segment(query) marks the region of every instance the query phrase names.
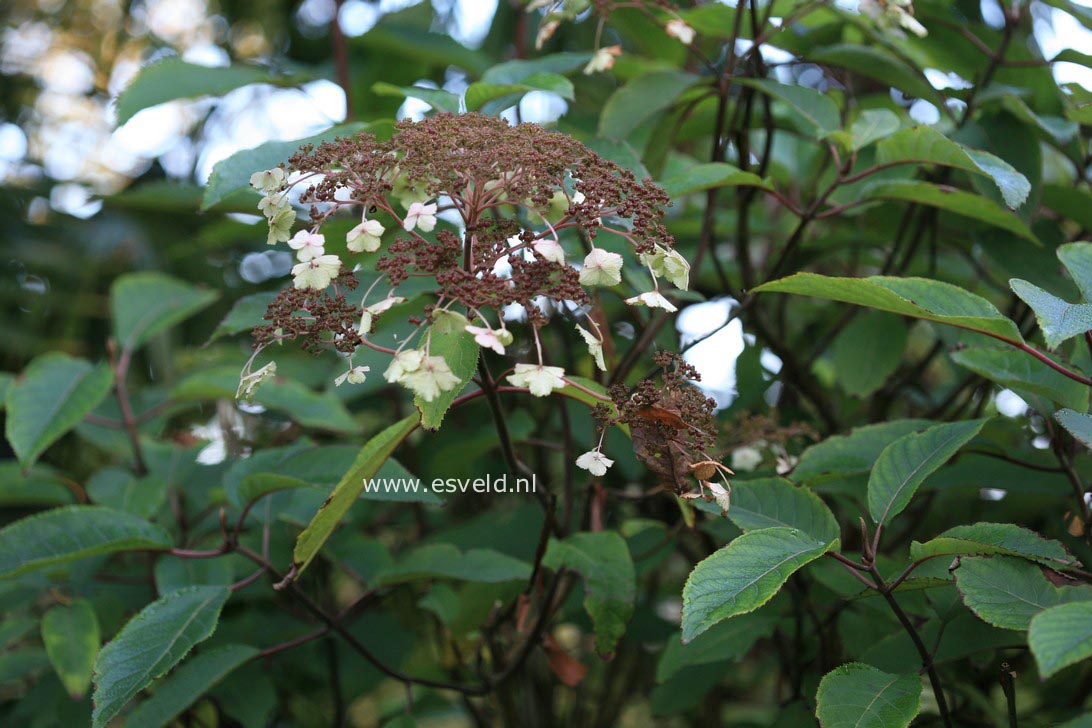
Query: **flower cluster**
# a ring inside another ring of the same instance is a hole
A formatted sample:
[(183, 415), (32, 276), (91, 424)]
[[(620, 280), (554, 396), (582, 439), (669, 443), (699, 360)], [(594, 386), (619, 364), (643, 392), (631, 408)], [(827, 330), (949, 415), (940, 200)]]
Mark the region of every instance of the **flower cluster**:
[[(603, 429), (610, 424), (624, 424), (630, 427), (635, 454), (661, 482), (684, 498), (702, 498), (716, 502), (723, 511), (727, 511), (730, 486), (726, 476), (732, 473), (716, 460), (712, 452), (717, 440), (713, 412), (716, 401), (705, 396), (691, 382), (700, 381), (699, 373), (678, 355), (670, 352), (658, 352), (653, 359), (663, 373), (660, 380), (645, 379), (632, 390), (617, 384), (609, 390), (615, 411), (607, 407), (598, 408), (597, 415)], [(602, 437), (598, 448), (580, 457), (586, 458), (585, 469), (604, 471), (612, 463), (601, 454)], [(698, 491), (691, 488), (696, 480)]]
[(914, 8), (911, 0), (860, 0), (858, 7), (859, 12), (875, 21), (882, 28), (894, 29), (898, 28), (907, 31), (919, 37), (925, 37), (928, 31), (914, 16)]
[[(594, 5), (594, 14), (600, 18), (600, 28), (613, 11), (620, 8), (641, 8), (650, 18), (661, 19), (666, 15), (666, 20), (660, 20), (667, 36), (686, 46), (693, 44), (698, 32), (685, 21), (668, 0), (593, 0), (530, 0), (525, 8), (528, 13), (542, 11), (535, 47), (540, 50), (554, 35), (563, 22), (576, 20)], [(599, 46), (597, 33), (597, 48), (582, 72), (588, 75), (612, 70), (617, 57), (623, 53), (621, 45)]]
[[(606, 370), (602, 331), (594, 316), (587, 316), (596, 289), (621, 287), (627, 257), (646, 271), (653, 288), (625, 299), (631, 305), (676, 310), (660, 280), (684, 290), (688, 286), (689, 264), (675, 249), (661, 218), (669, 197), (658, 187), (590, 151), (576, 139), (529, 124), (513, 126), (503, 120), (475, 114), (441, 114), (419, 122), (401, 121), (387, 141), (365, 133), (302, 149), (283, 167), (255, 173), (250, 183), (265, 195), (258, 206), (269, 222), (268, 243), (286, 242), (299, 260), (292, 270), (293, 287), (280, 293), (267, 310), (267, 324), (256, 329), (256, 349), (298, 338), (306, 349), (333, 348), (347, 357), (347, 367), (336, 384), (364, 382), (369, 368), (353, 365), (353, 356), (362, 346), (391, 356), (383, 376), (428, 402), (467, 383), (432, 346), (440, 337), (462, 336), (499, 356), (509, 356), (517, 336), (510, 311), (525, 312), (529, 335), (519, 350), (535, 352), (531, 361), (512, 362), (507, 382), (541, 398), (568, 385), (565, 370), (546, 363), (539, 331), (551, 322), (547, 300), (579, 312), (577, 330), (597, 368)], [(424, 314), (409, 320), (417, 329), (394, 350), (380, 345), (370, 337), (379, 319), (393, 316), (409, 296), (399, 294), (407, 280), (430, 289)], [(338, 247), (360, 258), (349, 261), (329, 252), (325, 223), (348, 214), (360, 219)], [(310, 216), (306, 226), (293, 234), (297, 213), (289, 195), (294, 189)], [(363, 270), (374, 271), (374, 281), (362, 296), (348, 297)], [(612, 463), (602, 455), (583, 457), (580, 464), (597, 474)], [(248, 366), (243, 379), (254, 382)], [(583, 256), (570, 260), (580, 245)], [(611, 245), (599, 244), (609, 233)]]

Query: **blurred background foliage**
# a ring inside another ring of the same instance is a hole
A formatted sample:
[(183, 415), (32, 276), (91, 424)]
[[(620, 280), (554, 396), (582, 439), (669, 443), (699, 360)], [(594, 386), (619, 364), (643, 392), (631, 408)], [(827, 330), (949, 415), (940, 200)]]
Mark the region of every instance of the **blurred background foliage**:
[[(924, 275), (984, 294), (1030, 338), (1037, 336), (1033, 312), (1008, 289), (1008, 278), (1021, 277), (1073, 302), (1081, 293), (1059, 266), (1054, 250), (1092, 230), (1088, 129), (1092, 122), (1092, 8), (1073, 1), (920, 0), (914, 14), (929, 32), (923, 39), (871, 21), (851, 3), (755, 2), (742, 26), (730, 4), (680, 8), (699, 38), (692, 51), (663, 33), (664, 10), (651, 3), (619, 3), (604, 24), (582, 7), (536, 49), (543, 14), (503, 0), (386, 1), (7, 0), (0, 9), (0, 209), (4, 214), (0, 364), (4, 386), (38, 354), (59, 351), (100, 363), (111, 335), (111, 287), (123, 273), (154, 270), (218, 293), (217, 300), (138, 351), (130, 374), (148, 473), (135, 475), (126, 435), (101, 423), (122, 416), (109, 398), (24, 476), (13, 459), (0, 462), (5, 523), (52, 505), (92, 499), (171, 522), (176, 544), (211, 549), (219, 535), (217, 512), (249, 473), (277, 471), (329, 489), (348, 470), (363, 440), (412, 410), (377, 377), (356, 389), (332, 387), (340, 363), (287, 350), (277, 355), (281, 378), (253, 405), (233, 401), (239, 367), (249, 353), (248, 329), (293, 265), (289, 252), (266, 247), (253, 195), (237, 186), (208, 210), (200, 203), (216, 164), (267, 141), (304, 139), (343, 122), (377, 122), (432, 113), (429, 103), (390, 90), (415, 85), (460, 94), (508, 61), (550, 56), (573, 84), (572, 98), (538, 89), (496, 113), (564, 130), (606, 157), (663, 183), (676, 197), (667, 222), (693, 266), (694, 293), (676, 319), (629, 315), (614, 326), (612, 363), (628, 384), (650, 370), (647, 351), (700, 344), (686, 351), (718, 405), (724, 455), (743, 480), (788, 475), (833, 503), (847, 546), (853, 542), (869, 463), (794, 473), (801, 451), (826, 437), (897, 418), (953, 419), (994, 414), (979, 448), (940, 470), (890, 541), (889, 564), (902, 568), (910, 542), (974, 520), (1020, 523), (1058, 539), (1088, 564), (1064, 468), (1092, 478), (1092, 469), (1050, 423), (1055, 407), (1072, 393), (962, 366), (948, 353), (979, 342), (972, 333), (806, 299), (748, 295), (756, 284), (803, 269), (835, 275)], [(596, 657), (579, 586), (570, 591), (544, 647), (493, 704), (426, 688), (415, 690), (411, 713), (428, 725), (811, 725), (818, 679), (846, 658), (895, 672), (919, 664), (898, 623), (826, 559), (797, 575), (763, 612), (731, 621), (702, 654), (682, 653), (678, 640), (679, 594), (692, 565), (740, 533), (738, 524), (645, 493), (651, 485), (621, 434), (611, 432), (608, 450), (619, 459), (610, 492), (583, 482), (572, 530), (606, 524), (626, 539), (638, 576), (637, 610), (613, 662)], [(545, 514), (534, 497), (463, 497), (436, 505), (361, 501), (309, 577), (312, 596), (336, 612), (375, 589), (382, 604), (356, 613), (350, 629), (387, 663), (440, 679), (472, 670), (483, 624), (513, 616), (523, 584), (443, 578), (380, 591), (394, 564), (419, 544), (489, 550), (531, 563)], [(92, 602), (105, 641), (153, 596), (178, 585), (228, 584), (252, 569), (241, 557), (187, 561), (131, 556), (80, 560), (58, 574), (31, 573), (0, 583), (0, 715), (10, 726), (86, 725), (91, 702), (69, 698), (36, 639), (41, 612), (77, 598)], [(323, 639), (278, 658), (249, 663), (159, 725), (370, 725), (407, 720), (408, 692), (336, 641)], [(1087, 710), (1091, 672), (1087, 663), (1041, 684), (1019, 634), (982, 623), (962, 604), (949, 577), (933, 600), (916, 591), (904, 597), (955, 685), (950, 696), (963, 725), (1000, 725), (1007, 719), (1005, 668), (1018, 670), (1021, 725), (1053, 725)], [(412, 438), (383, 472), (431, 479), (505, 472), (485, 408), (467, 407), (426, 439)], [(998, 156), (1029, 181), (1027, 201), (1010, 210), (994, 176), (916, 163), (845, 181), (876, 162), (876, 141), (917, 125)], [(269, 589), (250, 588), (228, 608), (213, 642), (264, 645), (301, 633), (301, 612)], [(554, 452), (564, 412), (534, 403), (512, 411), (508, 427), (536, 469), (554, 484), (573, 476)], [(317, 489), (267, 499), (273, 564), (288, 564), (294, 537), (324, 499)], [(135, 114), (118, 126), (117, 98), (145, 65), (175, 55), (191, 65), (134, 98)], [(259, 66), (265, 83), (234, 83), (207, 97), (194, 67), (233, 68)], [(701, 181), (694, 168), (709, 161), (730, 163), (764, 181)], [(717, 74), (738, 66), (738, 75), (816, 92), (799, 96), (743, 83), (718, 88)], [(624, 48), (610, 73), (582, 74), (597, 45)], [(1092, 372), (1088, 352), (1079, 339), (1058, 349), (1074, 368)], [(573, 407), (571, 429), (578, 443), (594, 440), (591, 419)], [(155, 481), (148, 503), (127, 500), (135, 478)], [(913, 179), (954, 198), (948, 205), (904, 186)], [(889, 111), (874, 134), (858, 124), (864, 111)], [(938, 723), (936, 705), (926, 693), (921, 725)], [(855, 165), (822, 197), (851, 149)], [(510, 626), (487, 637), (517, 645), (519, 632)]]

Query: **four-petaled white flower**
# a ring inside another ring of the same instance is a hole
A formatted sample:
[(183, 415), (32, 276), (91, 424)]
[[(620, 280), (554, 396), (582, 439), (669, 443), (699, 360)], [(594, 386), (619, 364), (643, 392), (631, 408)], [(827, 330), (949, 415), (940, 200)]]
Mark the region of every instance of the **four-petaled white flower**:
[(553, 36), (560, 24), (556, 19), (545, 23), (541, 25), (536, 36), (535, 46), (536, 50), (541, 50), (544, 44)]
[(583, 69), (583, 74), (588, 75), (609, 70), (614, 66), (616, 57), (621, 55), (623, 48), (619, 45), (615, 45), (598, 49)]
[(366, 252), (375, 252), (380, 248), (381, 237), (385, 230), (384, 226), (377, 220), (364, 220), (347, 233), (347, 249), (357, 253)]
[(680, 19), (676, 19), (669, 20), (666, 24), (665, 30), (668, 35), (678, 40), (685, 45), (690, 45), (694, 40), (696, 32), (693, 28)]
[(417, 370), (421, 365), (424, 355), (420, 350), (409, 349), (398, 353), (394, 357), (384, 373), (384, 378), (390, 383), (394, 383), (401, 382), (405, 376)]
[(265, 381), (275, 376), (277, 368), (276, 362), (270, 362), (256, 371), (250, 372), (242, 376), (236, 394), (236, 399), (246, 399), (250, 398), (256, 389)]
[(560, 367), (521, 363), (515, 365), (514, 373), (508, 376), (508, 381), (516, 387), (526, 387), (532, 395), (540, 397), (548, 396), (555, 390), (563, 388), (565, 384), (563, 379), (564, 369)]
[(435, 228), (437, 207), (436, 203), (425, 204), (421, 202), (413, 202), (409, 207), (406, 215), (404, 219), (403, 226), (406, 231), (412, 231), (415, 227), (424, 232), (430, 232)]
[(654, 290), (649, 292), (643, 293), (631, 298), (626, 299), (626, 303), (633, 305), (645, 305), (651, 308), (661, 308), (669, 312), (676, 312), (678, 308), (674, 305), (658, 291)]
[(602, 342), (593, 334), (579, 325), (575, 327), (586, 343), (589, 353), (593, 358), (598, 368), (603, 371), (607, 371), (605, 366)]
[(284, 170), (279, 167), (268, 170), (256, 172), (250, 176), (250, 185), (261, 192), (270, 192), (280, 190), (283, 186), (286, 178)]
[(623, 260), (621, 255), (598, 248), (593, 248), (585, 258), (579, 276), (579, 282), (586, 286), (613, 286), (621, 283), (621, 272)]
[(665, 249), (657, 245), (652, 253), (641, 253), (640, 258), (641, 262), (648, 267), (654, 276), (667, 278), (672, 284), (682, 290), (687, 290), (689, 282), (689, 276), (690, 266), (688, 261), (677, 251), (673, 249)]
[(366, 373), (370, 371), (370, 367), (366, 366), (356, 366), (349, 369), (349, 370), (335, 378), (335, 386), (339, 386), (347, 381), (352, 384), (363, 384), (366, 380)]
[(296, 233), (288, 242), (289, 247), (297, 251), (297, 257), (299, 261), (304, 262), (310, 261), (323, 255), (324, 251), (325, 238), (322, 234), (305, 230), (301, 230)]
[(762, 452), (753, 446), (743, 446), (732, 451), (731, 456), (731, 469), (735, 471), (744, 472), (752, 471), (760, 465), (764, 459)]
[(532, 247), (535, 253), (542, 258), (548, 261), (563, 265), (565, 262), (565, 253), (563, 248), (557, 240), (552, 238), (537, 240), (532, 243)]
[(502, 356), (505, 352), (505, 344), (502, 340), (501, 332), (507, 334), (508, 343), (511, 343), (511, 334), (503, 329), (496, 331), (490, 328), (467, 325), (464, 330), (473, 335), (477, 344), (482, 347), (491, 349)]
[[(296, 220), (296, 214), (290, 203), (282, 199), (283, 204), (273, 203), (265, 209), (269, 224), (269, 229), (267, 237), (267, 244), (271, 245), (289, 240), (291, 236), (291, 229)], [(270, 198), (263, 198), (263, 202), (272, 199)]]
[(341, 262), (337, 255), (322, 255), (308, 261), (299, 263), (292, 268), (295, 288), (309, 288), (319, 290), (325, 289), (340, 272)]
[(388, 297), (363, 309), (361, 321), (359, 328), (359, 333), (363, 335), (367, 334), (371, 330), (374, 319), (394, 306), (407, 300), (405, 297), (389, 296)]
[(443, 356), (427, 356), (422, 358), (420, 365), (413, 371), (406, 374), (401, 378), (402, 383), (411, 390), (425, 402), (431, 402), (444, 391), (449, 391), (455, 388), (461, 381), (452, 371)]
[(593, 476), (600, 477), (606, 474), (607, 470), (614, 464), (613, 460), (608, 458), (597, 449), (595, 449), (584, 453), (577, 458), (575, 462), (577, 466), (590, 472)]
[(730, 506), (730, 491), (723, 486), (717, 483), (708, 481), (702, 481), (702, 486), (709, 489), (712, 494), (713, 500), (721, 509), (722, 515), (726, 515)]

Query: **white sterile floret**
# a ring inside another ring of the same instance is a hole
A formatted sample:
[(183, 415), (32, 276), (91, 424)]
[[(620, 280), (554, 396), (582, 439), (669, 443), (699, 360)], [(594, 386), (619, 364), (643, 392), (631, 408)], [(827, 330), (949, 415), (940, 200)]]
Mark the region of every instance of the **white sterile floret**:
[(396, 305), (405, 302), (407, 299), (403, 297), (393, 296), (388, 297), (363, 309), (361, 321), (359, 328), (359, 333), (363, 335), (367, 334), (371, 329), (373, 322), (380, 315)]
[(673, 312), (677, 311), (677, 307), (673, 305), (670, 301), (657, 291), (651, 291), (640, 294), (637, 296), (626, 299), (626, 303), (633, 305), (644, 305), (653, 308), (661, 308), (669, 312)]
[(424, 355), (420, 350), (409, 349), (398, 353), (394, 357), (384, 373), (384, 377), (388, 383), (393, 383), (400, 382), (407, 374), (417, 370), (421, 365)]
[(337, 255), (321, 255), (311, 260), (296, 264), (292, 269), (293, 280), (295, 288), (309, 288), (317, 290), (322, 290), (329, 286), (330, 282), (340, 273), (341, 262)]
[(362, 222), (350, 230), (347, 235), (347, 249), (357, 253), (366, 252), (375, 252), (379, 249), (382, 236), (385, 230), (384, 226), (377, 220), (363, 220)]
[(289, 247), (297, 251), (297, 257), (299, 261), (304, 262), (310, 261), (323, 255), (325, 240), (324, 235), (306, 230), (301, 230), (296, 233), (288, 242)]
[[(482, 347), (491, 349), (502, 356), (505, 352), (505, 346), (497, 332), (487, 327), (480, 327), (471, 325), (467, 325), (464, 330), (473, 335), (477, 344)], [(511, 340), (509, 333), (509, 343)]]
[(586, 286), (613, 286), (621, 283), (621, 271), (623, 263), (623, 259), (621, 255), (598, 248), (593, 248), (585, 258), (579, 276), (579, 283)]
[(236, 399), (248, 399), (261, 384), (275, 376), (277, 368), (276, 362), (270, 362), (256, 371), (251, 372), (242, 376), (236, 394)]
[(722, 514), (727, 514), (730, 504), (730, 493), (725, 487), (713, 482), (703, 481), (701, 484), (711, 492), (715, 503), (721, 508)]
[(349, 370), (335, 378), (335, 386), (339, 386), (347, 381), (352, 384), (363, 384), (366, 380), (366, 373), (370, 371), (370, 367), (366, 366), (356, 366), (349, 369)]
[(697, 32), (693, 28), (680, 19), (672, 19), (666, 23), (665, 32), (670, 36), (678, 40), (685, 45), (691, 45)]
[(731, 456), (731, 469), (738, 472), (748, 472), (753, 470), (759, 466), (763, 461), (764, 457), (761, 451), (754, 447), (750, 446), (743, 446), (732, 451)]
[(435, 203), (425, 204), (421, 202), (413, 202), (409, 207), (403, 223), (403, 226), (406, 231), (412, 231), (415, 227), (424, 232), (430, 232), (435, 228), (436, 222), (437, 205)]
[(250, 185), (261, 192), (269, 192), (278, 190), (282, 188), (286, 178), (284, 170), (279, 167), (267, 170), (258, 172), (251, 175), (250, 180)]
[(461, 381), (452, 371), (443, 356), (427, 356), (422, 359), (419, 368), (402, 376), (401, 382), (410, 389), (425, 402), (431, 402), (443, 391), (449, 391), (455, 388)]
[(597, 449), (583, 453), (577, 458), (575, 462), (577, 466), (588, 471), (593, 475), (599, 477), (603, 476), (614, 463), (614, 460), (608, 458)]
[(558, 241), (552, 238), (537, 240), (532, 243), (532, 248), (537, 255), (545, 260), (559, 264), (565, 264), (565, 253), (563, 248)]
[(269, 229), (267, 237), (267, 244), (271, 245), (289, 240), (291, 236), (291, 229), (296, 220), (296, 212), (286, 200), (282, 206), (271, 208), (272, 214), (268, 215)]
[(526, 387), (532, 395), (540, 397), (548, 396), (555, 390), (562, 389), (566, 385), (563, 379), (564, 369), (560, 367), (522, 363), (515, 366), (514, 373), (508, 376), (508, 381), (516, 387)]
[(598, 368), (603, 371), (606, 371), (602, 342), (589, 331), (576, 324), (576, 328), (586, 343), (589, 353), (593, 358)]
[(583, 69), (584, 75), (589, 75), (610, 70), (614, 66), (616, 57), (622, 54), (622, 49), (620, 45), (615, 45), (598, 49)]

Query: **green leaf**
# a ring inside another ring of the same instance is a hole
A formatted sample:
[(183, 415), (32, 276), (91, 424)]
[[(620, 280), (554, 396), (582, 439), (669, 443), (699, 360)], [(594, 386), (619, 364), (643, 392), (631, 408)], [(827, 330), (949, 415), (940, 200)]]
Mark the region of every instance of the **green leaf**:
[(429, 355), (434, 356), (442, 356), (454, 374), (460, 379), (460, 383), (450, 390), (442, 392), (430, 402), (426, 402), (418, 394), (414, 399), (414, 403), (420, 413), (422, 426), (429, 430), (435, 430), (439, 428), (447, 411), (472, 377), (477, 368), (480, 349), (473, 336), (462, 328), (447, 328), (434, 324), (426, 334), (429, 345)]
[(5, 688), (12, 683), (33, 678), (39, 673), (49, 669), (49, 660), (44, 650), (36, 647), (25, 647), (7, 651), (0, 652), (0, 686)]
[[(315, 145), (341, 137), (350, 137), (369, 128), (369, 124), (354, 122), (333, 127), (321, 133), (303, 139), (287, 141), (272, 141), (236, 153), (219, 162), (214, 166), (204, 193), (201, 208), (206, 210), (223, 201), (230, 195), (241, 190), (250, 190), (249, 179), (254, 172), (273, 168), (284, 162), (305, 144)], [(257, 211), (257, 197), (255, 192), (255, 209)]]
[(981, 430), (987, 420), (979, 419), (936, 425), (922, 432), (906, 435), (888, 445), (879, 456), (872, 470), (868, 485), (868, 503), (871, 516), (876, 524), (886, 525), (908, 505), (918, 488), (926, 478), (940, 468), (963, 446), (973, 439)]
[(927, 99), (940, 107), (945, 101), (921, 73), (910, 67), (892, 53), (877, 47), (848, 44), (829, 45), (824, 44), (806, 55), (806, 60), (816, 63), (840, 67), (896, 88), (911, 96)]
[(153, 517), (166, 500), (167, 484), (161, 477), (154, 475), (138, 477), (127, 471), (116, 468), (105, 468), (96, 472), (88, 481), (86, 487), (88, 496), (93, 503), (128, 512), (143, 518), (149, 519)]
[(583, 578), (585, 594), (584, 606), (595, 628), (597, 652), (601, 655), (612, 655), (633, 614), (636, 591), (636, 574), (630, 553), (624, 539), (615, 531), (576, 532), (562, 541), (551, 539), (542, 563), (555, 571), (564, 568), (576, 571)]
[(906, 163), (933, 164), (950, 167), (991, 178), (997, 186), (1008, 206), (1015, 209), (1024, 203), (1031, 191), (1031, 183), (1007, 162), (990, 153), (965, 147), (950, 139), (931, 127), (920, 126), (901, 131), (877, 144), (875, 163), (883, 165)]
[(906, 419), (859, 427), (852, 430), (849, 434), (833, 436), (806, 449), (802, 454), (799, 461), (790, 474), (791, 478), (799, 482), (813, 482), (825, 477), (859, 474), (870, 470), (884, 448), (894, 440), (905, 435), (923, 430), (932, 423), (927, 420)]
[(115, 637), (100, 651), (95, 666), (94, 710), (92, 717), (92, 728), (103, 728), (143, 689), (183, 659), (195, 645), (207, 639), (215, 630), (221, 609), (230, 595), (229, 588), (200, 586), (177, 590), (148, 605), (129, 621)]
[(857, 317), (844, 328), (835, 341), (832, 348), (832, 356), (837, 379), (848, 395), (859, 397), (866, 397), (879, 389), (899, 365), (908, 337), (908, 330), (903, 322), (888, 315), (876, 312), (871, 312), (866, 315)]
[(41, 634), (47, 655), (63, 685), (74, 700), (81, 700), (90, 684), (94, 665), (101, 641), (99, 625), (93, 606), (86, 599), (78, 599), (66, 606), (60, 605), (52, 608), (43, 615), (41, 626)]
[[(301, 425), (321, 430), (354, 434), (360, 431), (359, 425), (336, 394), (330, 391), (316, 392), (298, 380), (279, 376), (262, 384), (252, 396), (255, 402), (268, 408), (283, 413)], [(171, 398), (178, 401), (216, 399), (234, 399), (239, 379), (238, 367), (226, 366), (195, 372), (171, 389)]]
[(731, 164), (716, 162), (692, 165), (664, 180), (660, 184), (670, 197), (678, 197), (695, 192), (719, 187), (734, 186), (752, 186), (771, 190), (770, 184), (753, 173), (743, 171)]
[(793, 572), (830, 550), (836, 549), (839, 541), (819, 542), (799, 530), (786, 527), (776, 527), (747, 532), (697, 564), (687, 579), (683, 592), (682, 637), (686, 643), (724, 619), (758, 609), (773, 597)]
[(74, 501), (74, 496), (60, 476), (44, 465), (34, 466), (24, 475), (16, 461), (0, 462), (0, 506), (7, 507), (52, 506), (68, 505)]
[(51, 352), (36, 357), (8, 389), (5, 400), (6, 408), (6, 437), (24, 470), (30, 467), (47, 448), (82, 421), (84, 417), (100, 404), (110, 391), (112, 375), (108, 367), (94, 365), (58, 352)]
[(419, 425), (417, 415), (411, 415), (388, 427), (369, 440), (359, 452), (351, 468), (345, 474), (310, 522), (297, 539), (293, 554), (293, 562), (297, 573), (301, 573), (311, 562), (342, 519), (347, 513), (365, 487), (365, 481), (371, 479), (399, 445)]
[(429, 30), (427, 22), (432, 16), (428, 15), (424, 23), (416, 22), (420, 15), (415, 18), (411, 15), (416, 9), (390, 14), (382, 18), (378, 24), (362, 36), (350, 40), (350, 44), (357, 44), (364, 50), (397, 65), (406, 64), (412, 65), (424, 64), (441, 71), (452, 64), (477, 75), (485, 71), (489, 65), (487, 56), (479, 51), (469, 49), (447, 34)]
[(393, 564), (381, 570), (375, 577), (375, 584), (385, 586), (425, 579), (442, 578), (473, 582), (493, 583), (525, 580), (531, 576), (531, 568), (528, 563), (491, 549), (471, 549), (462, 553), (454, 544), (440, 543), (418, 547), (400, 558)]
[(996, 554), (1021, 557), (1055, 567), (1072, 565), (1076, 563), (1074, 558), (1060, 542), (1045, 538), (1035, 532), (1012, 523), (997, 523), (982, 522), (957, 526), (945, 531), (938, 536), (924, 543), (913, 541), (910, 547), (910, 558), (917, 560), (930, 556), (959, 555), (991, 555)]
[(898, 115), (888, 109), (864, 109), (850, 127), (850, 132), (853, 150), (859, 150), (878, 140), (885, 138), (899, 130), (901, 123)]
[(922, 688), (920, 676), (915, 673), (889, 674), (862, 663), (850, 663), (836, 668), (824, 676), (818, 689), (816, 714), (823, 728), (906, 728), (919, 713)]
[(1070, 275), (1076, 283), (1086, 301), (1092, 301), (1092, 243), (1084, 242), (1075, 242), (1059, 246), (1056, 251), (1057, 256), (1066, 268)]
[(24, 518), (0, 529), (0, 577), (12, 576), (51, 565), (89, 556), (134, 550), (166, 550), (171, 548), (171, 538), (163, 528), (131, 514), (103, 507), (75, 505), (50, 510)]
[(775, 618), (763, 615), (749, 614), (715, 625), (686, 645), (679, 640), (669, 640), (657, 664), (656, 682), (663, 683), (686, 668), (707, 665), (724, 661), (737, 661), (743, 658), (758, 640), (770, 636), (776, 624)]
[(598, 135), (612, 140), (623, 140), (642, 123), (662, 111), (672, 106), (680, 94), (698, 80), (693, 75), (676, 71), (657, 71), (638, 76), (616, 90), (607, 101), (600, 114)]
[(1015, 323), (1003, 315), (986, 299), (949, 283), (920, 278), (903, 278), (880, 276), (861, 278), (830, 277), (811, 273), (799, 273), (758, 286), (753, 292), (779, 292), (806, 295), (858, 305), (911, 317), (942, 323), (1018, 342), (1024, 341)]
[(537, 72), (525, 76), (520, 82), (506, 83), (498, 83), (483, 81), (472, 83), (467, 89), (464, 97), (466, 110), (470, 112), (480, 111), (487, 102), (511, 95), (517, 98), (528, 92), (535, 91), (544, 91), (554, 93), (570, 101), (574, 99), (574, 90), (572, 82), (560, 74), (548, 72)]
[(261, 83), (283, 86), (295, 85), (306, 79), (299, 76), (283, 76), (274, 74), (268, 68), (246, 65), (236, 65), (225, 67), (214, 67), (187, 63), (177, 56), (169, 56), (143, 67), (129, 85), (122, 91), (117, 100), (116, 111), (119, 126), (124, 124), (138, 112), (144, 109), (174, 100), (198, 98), (208, 96), (220, 96), (247, 85)]
[(864, 188), (861, 193), (861, 199), (881, 199), (911, 202), (936, 208), (973, 219), (1007, 231), (1037, 244), (1038, 240), (1026, 223), (1015, 214), (987, 197), (955, 188), (914, 180), (896, 180), (892, 181), (879, 181)]
[(840, 538), (840, 529), (831, 511), (819, 497), (808, 488), (796, 486), (782, 478), (762, 478), (734, 483), (731, 492), (731, 505), (727, 516), (744, 531), (753, 531), (774, 527), (785, 527), (799, 530), (817, 542), (828, 543)]
[(1057, 728), (1092, 728), (1092, 712), (1087, 712), (1072, 719), (1055, 727)]
[(1059, 605), (1046, 610), (1034, 617), (1031, 622), (1028, 637), (1030, 649), (1035, 658), (1042, 679), (1048, 678), (1065, 668), (1092, 656), (1092, 600)]
[(225, 558), (182, 558), (166, 557), (158, 559), (154, 571), (156, 590), (161, 595), (165, 595), (178, 589), (191, 586), (228, 586), (233, 582), (234, 574), (230, 560)]
[(264, 316), (269, 305), (276, 296), (277, 292), (263, 292), (242, 297), (235, 302), (230, 310), (211, 335), (207, 343), (211, 343), (222, 337), (234, 335), (245, 331), (247, 332), (259, 325), (265, 323)]
[(492, 84), (517, 84), (536, 74), (565, 74), (576, 70), (584, 66), (590, 59), (593, 54), (585, 52), (565, 52), (540, 56), (529, 60), (518, 59), (501, 63), (490, 68), (482, 76), (481, 81)]
[(1050, 583), (1037, 565), (1017, 558), (995, 556), (990, 558), (976, 557), (963, 558), (954, 573), (957, 587), (967, 607), (985, 622), (999, 628), (1013, 630), (1027, 630), (1033, 617), (1044, 610), (1062, 603), (1092, 599), (1092, 586), (1058, 588)]
[(1092, 330), (1092, 304), (1071, 304), (1029, 282), (1015, 278), (1010, 280), (1010, 286), (1016, 295), (1032, 308), (1049, 349), (1054, 349), (1066, 340)]
[(218, 298), (219, 294), (213, 291), (200, 289), (163, 273), (149, 271), (127, 274), (116, 278), (110, 288), (110, 300), (115, 336), (123, 350), (134, 351), (154, 336), (181, 322), (205, 308)]
[(990, 347), (970, 347), (950, 353), (952, 360), (959, 365), (1004, 387), (1024, 390), (1030, 393), (1042, 396), (1061, 405), (1083, 410), (1088, 408), (1089, 394), (1088, 388), (1075, 380), (1069, 378), (1026, 353), (1013, 349), (1001, 349)]
[(783, 84), (769, 79), (736, 78), (734, 82), (749, 86), (789, 105), (802, 117), (808, 127), (807, 131), (816, 138), (821, 138), (841, 128), (841, 120), (838, 107), (830, 97), (804, 86)]
[(126, 720), (126, 724), (143, 728), (161, 728), (169, 724), (230, 673), (257, 655), (259, 651), (254, 647), (238, 644), (228, 644), (201, 653), (188, 660), (169, 676), (157, 685), (152, 696), (132, 711)]
[(35, 617), (25, 617), (8, 615), (0, 623), (0, 650), (3, 650), (19, 642), (30, 633), (39, 627), (39, 620)]
[(372, 85), (372, 91), (379, 95), (390, 96), (408, 97), (418, 99), (427, 103), (438, 111), (458, 114), (461, 110), (461, 100), (458, 95), (444, 90), (419, 86), (398, 86), (385, 82), (378, 82)]
[(1092, 449), (1092, 416), (1068, 409), (1061, 409), (1055, 413), (1054, 417), (1072, 436), (1087, 447)]
[(315, 488), (312, 484), (296, 477), (274, 473), (253, 473), (243, 478), (235, 492), (237, 504), (243, 506), (253, 503), (268, 494), (288, 489), (303, 488)]

